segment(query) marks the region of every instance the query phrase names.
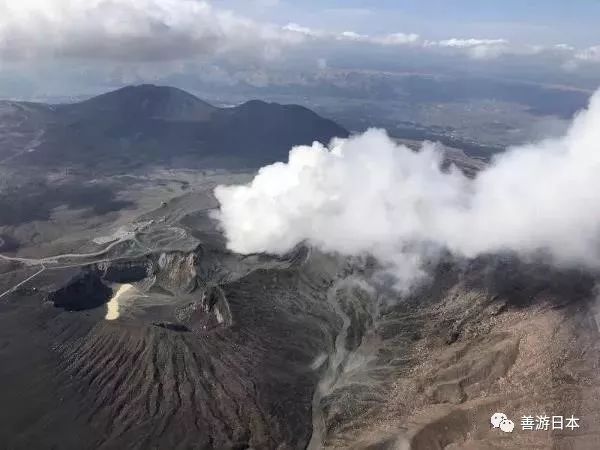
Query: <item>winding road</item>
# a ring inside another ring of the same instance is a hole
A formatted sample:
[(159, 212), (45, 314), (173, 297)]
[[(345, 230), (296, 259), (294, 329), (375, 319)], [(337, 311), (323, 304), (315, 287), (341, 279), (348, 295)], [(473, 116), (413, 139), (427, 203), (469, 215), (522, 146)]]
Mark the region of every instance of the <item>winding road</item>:
[[(57, 263), (60, 259), (71, 258), (92, 258), (106, 254), (109, 251), (117, 245), (132, 239), (129, 238), (122, 239), (119, 239), (113, 242), (103, 249), (96, 252), (80, 254), (64, 254), (38, 259), (14, 257), (10, 257), (0, 254), (0, 259), (10, 261), (14, 261), (23, 263), (27, 265), (39, 265)], [(137, 238), (133, 239), (137, 242)]]
[[(0, 260), (16, 262), (30, 266), (38, 266), (41, 268), (35, 273), (6, 291), (0, 294), (0, 300), (47, 270), (54, 270), (77, 267), (111, 261), (109, 259), (89, 260), (79, 263), (70, 263), (66, 261), (60, 266), (60, 261), (66, 259), (95, 258), (101, 257), (105, 255), (116, 246), (122, 243), (130, 241), (138, 245), (147, 255), (157, 250), (149, 247), (139, 240), (139, 235), (145, 233), (138, 229), (137, 231), (124, 234), (113, 241), (103, 249), (95, 252), (87, 253), (69, 253), (36, 259), (37, 258), (27, 258), (7, 256), (0, 254)], [(185, 231), (176, 227), (169, 227), (168, 230), (176, 234), (176, 238), (180, 239), (187, 235)]]
[(0, 260), (18, 262), (30, 266), (40, 266), (40, 270), (35, 273), (6, 291), (0, 294), (0, 299), (8, 295), (35, 278), (46, 270), (55, 270), (94, 264), (109, 261), (105, 259), (93, 261), (88, 261), (81, 263), (49, 267), (46, 265), (53, 264), (59, 264), (60, 259), (72, 258), (76, 259), (81, 258), (92, 258), (99, 257), (104, 255), (117, 245), (124, 242), (132, 240), (145, 249), (150, 251), (152, 250), (144, 245), (134, 235), (133, 239), (130, 237), (119, 238), (100, 251), (90, 253), (74, 254), (64, 254), (48, 257), (38, 259), (28, 258), (12, 257), (0, 254)]

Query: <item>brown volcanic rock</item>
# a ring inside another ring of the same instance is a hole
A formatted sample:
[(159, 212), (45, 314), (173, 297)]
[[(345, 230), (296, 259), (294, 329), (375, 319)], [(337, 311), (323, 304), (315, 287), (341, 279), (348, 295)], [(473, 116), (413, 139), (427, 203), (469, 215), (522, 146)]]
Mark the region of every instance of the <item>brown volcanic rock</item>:
[[(488, 257), (470, 261), (446, 260), (437, 267), (430, 283), (401, 300), (396, 292), (370, 288), (365, 282), (375, 268), (372, 261), (350, 260), (300, 248), (284, 258), (238, 256), (202, 245), (193, 252), (168, 252), (95, 266), (51, 289), (65, 297), (102, 281), (134, 282), (140, 293), (115, 321), (104, 321), (105, 307), (71, 313), (42, 302), (43, 291), (65, 275), (48, 270), (40, 278), (40, 292), (17, 292), (0, 305), (0, 378), (5, 407), (0, 412), (0, 441), (10, 449), (230, 448), (287, 449), (316, 448), (510, 449), (531, 448), (594, 448), (598, 435), (597, 420), (600, 389), (597, 370), (600, 353), (593, 277), (580, 271), (556, 271), (542, 264), (525, 264), (512, 257)], [(522, 432), (518, 426), (521, 415), (542, 413), (581, 416), (582, 429), (571, 432)], [(518, 424), (511, 436), (489, 428), (489, 417), (496, 411), (504, 412)]]
[[(408, 301), (388, 307), (379, 318), (373, 337), (379, 340), (378, 358), (351, 374), (352, 383), (344, 387), (355, 392), (362, 390), (385, 391), (382, 402), (370, 403), (354, 395), (349, 402), (341, 388), (329, 393), (329, 404), (343, 404), (348, 417), (342, 423), (330, 423), (325, 442), (327, 448), (460, 449), (486, 449), (561, 448), (590, 449), (595, 447), (599, 435), (597, 398), (600, 394), (600, 379), (596, 369), (600, 360), (597, 322), (593, 319), (596, 309), (594, 279), (578, 271), (558, 272), (544, 265), (524, 264), (513, 258), (483, 258), (459, 269), (455, 266), (438, 273), (433, 284)], [(558, 431), (523, 431), (520, 426), (521, 416), (542, 414), (580, 417), (581, 429)], [(507, 434), (490, 428), (489, 419), (496, 412), (503, 412), (517, 424), (513, 433)]]

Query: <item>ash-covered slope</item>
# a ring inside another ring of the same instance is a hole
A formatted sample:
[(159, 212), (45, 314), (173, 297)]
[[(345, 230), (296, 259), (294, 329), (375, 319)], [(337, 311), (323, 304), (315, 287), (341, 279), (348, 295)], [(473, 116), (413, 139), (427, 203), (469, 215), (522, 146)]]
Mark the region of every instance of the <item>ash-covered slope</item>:
[[(579, 271), (558, 272), (542, 264), (526, 264), (511, 256), (487, 256), (469, 262), (448, 258), (433, 270), (431, 283), (402, 299), (394, 292), (369, 282), (377, 268), (373, 260), (339, 258), (301, 247), (281, 259), (260, 255), (240, 256), (229, 253), (207, 235), (196, 250), (160, 252), (43, 274), (36, 282), (40, 290), (22, 289), (0, 306), (0, 373), (4, 406), (0, 411), (0, 440), (10, 449), (154, 448), (193, 449), (251, 448), (262, 449), (343, 448), (454, 449), (593, 448), (600, 432), (597, 426), (600, 379), (595, 371), (600, 357), (593, 276)], [(516, 421), (525, 414), (573, 415), (582, 418), (582, 431), (515, 433), (508, 437), (489, 427), (489, 416), (500, 410)], [(110, 320), (111, 304), (94, 309), (81, 294), (82, 279), (89, 285), (110, 285), (114, 294), (131, 285), (130, 295), (120, 300), (119, 313)]]
[[(41, 291), (21, 290), (8, 302), (0, 304), (1, 385), (9, 388), (1, 414), (0, 441), (11, 449), (154, 448), (304, 448), (310, 439), (313, 393), (320, 374), (313, 361), (328, 352), (340, 322), (326, 302), (327, 288), (346, 266), (341, 260), (300, 249), (284, 258), (238, 257), (211, 245), (203, 245), (191, 252), (168, 252), (54, 272), (37, 281)], [(137, 292), (136, 297), (122, 298), (119, 314), (108, 321), (111, 305), (93, 309), (85, 294), (84, 286), (110, 285), (117, 294), (126, 285)]]
[[(578, 270), (558, 271), (542, 263), (524, 263), (509, 255), (481, 257), (470, 261), (446, 260), (435, 269), (430, 283), (399, 302), (392, 292), (380, 292), (377, 312), (359, 344), (342, 331), (345, 351), (335, 377), (329, 381), (315, 403), (315, 416), (320, 422), (320, 433), (314, 436), (311, 448), (451, 450), (546, 449), (594, 449), (600, 434), (598, 400), (600, 393), (600, 376), (597, 372), (600, 356), (599, 327), (597, 319), (596, 277)], [(522, 416), (544, 416), (579, 417), (581, 429), (522, 431), (520, 424)], [(490, 426), (490, 416), (501, 411), (517, 424), (513, 433), (507, 434)], [(343, 307), (342, 312), (350, 319), (357, 315), (354, 308)]]
[(0, 159), (10, 158), (11, 164), (52, 167), (73, 166), (93, 167), (111, 171), (148, 164), (184, 162), (185, 164), (214, 167), (252, 167), (285, 159), (291, 147), (316, 141), (327, 143), (334, 137), (347, 137), (348, 132), (332, 121), (323, 118), (303, 107), (251, 101), (233, 108), (217, 108), (180, 89), (148, 85), (126, 87), (79, 103), (64, 105), (39, 105), (14, 102), (1, 103), (0, 127), (6, 130), (5, 137), (0, 143)]

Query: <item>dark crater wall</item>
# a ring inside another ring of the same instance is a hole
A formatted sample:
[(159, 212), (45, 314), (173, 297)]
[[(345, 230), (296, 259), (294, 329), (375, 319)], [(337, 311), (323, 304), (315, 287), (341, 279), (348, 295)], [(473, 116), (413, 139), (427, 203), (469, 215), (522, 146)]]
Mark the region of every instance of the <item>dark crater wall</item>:
[(19, 242), (11, 236), (3, 234), (0, 234), (0, 252), (14, 252), (19, 249)]
[(81, 311), (96, 308), (108, 302), (113, 293), (112, 289), (106, 285), (98, 275), (90, 271), (86, 270), (72, 279), (63, 287), (49, 294), (47, 300), (53, 303), (56, 307), (65, 309), (67, 311)]
[[(317, 357), (330, 351), (339, 322), (326, 300), (327, 289), (344, 269), (344, 263), (338, 259), (301, 249), (279, 259), (262, 256), (246, 258), (225, 252), (217, 247), (202, 246), (192, 252), (166, 252), (87, 267), (47, 297), (59, 308), (45, 308), (29, 318), (45, 325), (34, 333), (41, 333), (48, 344), (49, 357), (58, 362), (58, 368), (43, 375), (65, 389), (75, 390), (76, 406), (47, 409), (42, 406), (32, 414), (37, 417), (50, 416), (55, 423), (75, 414), (74, 430), (86, 430), (87, 448), (189, 448), (208, 449), (237, 448), (305, 448), (312, 433), (312, 397), (321, 373), (311, 365)], [(138, 319), (125, 316), (113, 321), (101, 320), (98, 315), (66, 314), (60, 310), (79, 311), (100, 306), (112, 296), (109, 283), (132, 283), (147, 295), (170, 299), (168, 305), (149, 307)], [(33, 446), (38, 422), (33, 420), (20, 442)], [(59, 448), (77, 448), (71, 445), (60, 445), (59, 436), (50, 433), (45, 437)], [(0, 438), (7, 437), (0, 426)]]

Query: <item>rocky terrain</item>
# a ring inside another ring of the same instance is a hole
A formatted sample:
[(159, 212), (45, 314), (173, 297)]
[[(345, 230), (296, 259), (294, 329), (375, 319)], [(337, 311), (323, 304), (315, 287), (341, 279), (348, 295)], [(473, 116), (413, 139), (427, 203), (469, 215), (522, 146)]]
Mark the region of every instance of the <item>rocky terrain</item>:
[[(350, 448), (443, 449), (594, 448), (597, 438), (598, 354), (595, 277), (580, 271), (557, 271), (537, 262), (524, 263), (510, 255), (484, 257), (470, 261), (447, 258), (432, 268), (432, 279), (407, 298), (372, 280), (378, 264), (369, 258), (351, 259), (325, 254), (302, 246), (281, 259), (263, 255), (242, 256), (229, 253), (206, 212), (189, 211), (177, 220), (189, 237), (183, 242), (179, 233), (164, 241), (162, 250), (147, 251), (127, 243), (111, 248), (109, 260), (44, 271), (30, 284), (22, 286), (0, 303), (0, 348), (6, 408), (0, 414), (0, 438), (10, 449), (41, 448)], [(489, 416), (501, 410), (517, 422), (522, 415), (557, 414), (581, 417), (581, 429), (572, 431), (516, 431), (509, 435), (490, 428)], [(156, 223), (136, 237), (142, 244), (153, 238), (163, 225)], [(124, 285), (132, 287), (118, 299), (117, 314), (110, 314), (112, 300)], [(10, 273), (22, 276), (31, 269), (14, 262)]]
[[(305, 248), (280, 260), (253, 258), (249, 261), (233, 259), (230, 268), (220, 257), (221, 249), (202, 244), (190, 253), (173, 252), (148, 255), (134, 260), (86, 266), (71, 273), (38, 279), (39, 291), (21, 289), (2, 306), (2, 320), (16, 324), (4, 327), (2, 352), (4, 361), (2, 378), (18, 390), (22, 405), (3, 417), (2, 440), (12, 448), (72, 448), (62, 434), (86, 436), (85, 444), (79, 443), (79, 448), (237, 448), (304, 447), (310, 439), (312, 396), (319, 374), (312, 361), (327, 351), (338, 324), (335, 314), (327, 307), (326, 293), (341, 263), (325, 255), (311, 256)], [(117, 320), (106, 321), (107, 304), (111, 297), (109, 286), (114, 286), (132, 282), (138, 294), (129, 307), (123, 305)], [(13, 364), (13, 359), (39, 367), (34, 377), (19, 375), (19, 364)], [(320, 271), (304, 261), (315, 258)], [(94, 308), (102, 295), (105, 302)], [(31, 356), (23, 361), (22, 351)]]
[[(0, 447), (10, 449), (414, 449), (418, 450), (597, 449), (599, 384), (598, 274), (549, 267), (542, 258), (525, 262), (511, 254), (487, 255), (469, 261), (447, 255), (429, 268), (429, 279), (404, 296), (381, 280), (378, 263), (369, 257), (344, 257), (301, 245), (284, 256), (234, 254), (226, 249), (225, 237), (210, 213), (218, 206), (212, 192), (216, 185), (248, 182), (253, 170), (221, 171), (194, 155), (198, 167), (182, 168), (175, 163), (195, 141), (194, 151), (240, 156), (239, 138), (251, 143), (271, 136), (264, 153), (247, 155), (254, 163), (279, 157), (290, 145), (328, 139), (344, 130), (302, 108), (253, 102), (230, 109), (217, 109), (181, 91), (142, 85), (66, 107), (3, 102), (0, 180), (0, 381), (3, 406), (0, 410)], [(580, 429), (522, 431), (521, 416), (542, 414), (580, 417)], [(486, 164), (455, 149), (446, 149), (446, 159), (472, 177)], [(502, 411), (517, 424), (511, 434), (490, 427), (490, 415)], [(173, 151), (169, 156), (153, 154), (151, 142)], [(136, 152), (147, 151), (136, 169)], [(199, 135), (211, 145), (198, 145)], [(96, 132), (107, 138), (96, 143)]]
[[(541, 264), (525, 264), (510, 256), (482, 258), (474, 261), (449, 261), (436, 268), (434, 281), (405, 301), (398, 302), (388, 299), (376, 317), (372, 329), (354, 352), (371, 359), (357, 367), (350, 356), (347, 360), (346, 369), (333, 391), (319, 403), (324, 412), (326, 433), (323, 441), (326, 448), (465, 449), (515, 449), (528, 448), (551, 449), (593, 449), (598, 436), (596, 402), (599, 390), (597, 371), (599, 352), (597, 337), (595, 281), (591, 276), (577, 271), (559, 273)], [(520, 427), (521, 416), (544, 414), (581, 417), (581, 429), (558, 431), (523, 431)], [(490, 427), (489, 418), (496, 411), (504, 412), (517, 424), (514, 433), (506, 434)]]

